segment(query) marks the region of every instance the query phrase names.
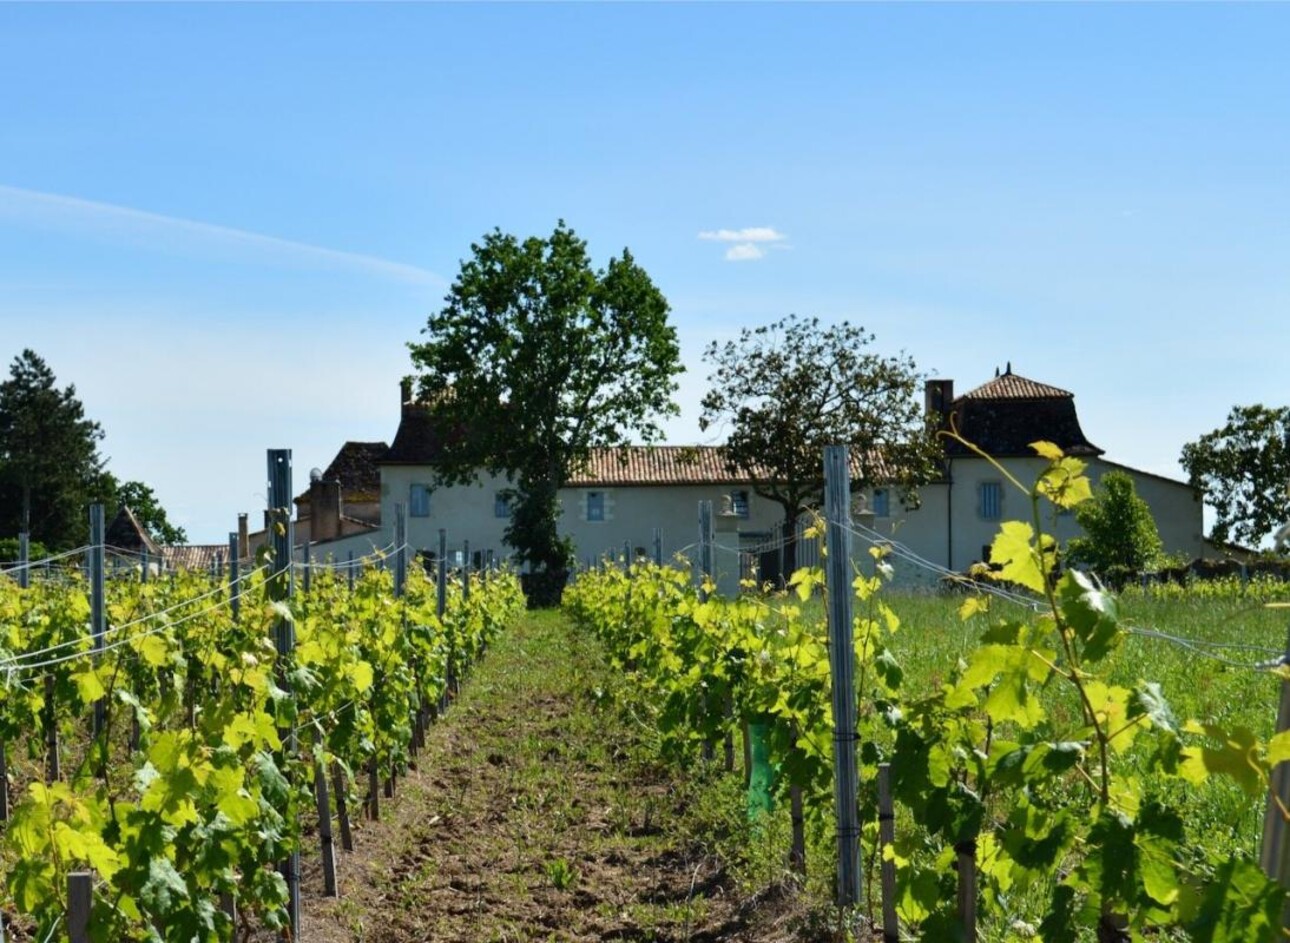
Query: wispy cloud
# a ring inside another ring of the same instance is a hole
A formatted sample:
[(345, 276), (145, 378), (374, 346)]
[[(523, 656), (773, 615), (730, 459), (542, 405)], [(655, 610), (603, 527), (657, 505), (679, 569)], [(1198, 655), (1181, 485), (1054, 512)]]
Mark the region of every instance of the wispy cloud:
[(274, 260), (281, 264), (302, 264), (349, 271), (416, 284), (443, 285), (447, 281), (436, 273), (419, 267), (365, 254), (335, 249), (226, 226), (145, 211), (131, 207), (0, 184), (0, 219), (7, 218), (46, 228), (63, 229), (80, 233), (91, 231), (113, 240), (141, 243), (160, 249), (172, 249), (179, 243), (191, 250), (233, 250), (259, 261)]
[(725, 254), (725, 260), (730, 261), (748, 261), (760, 259), (766, 255), (765, 250), (753, 243), (740, 243), (730, 247)]
[(724, 254), (725, 261), (752, 261), (764, 258), (766, 254), (766, 247), (781, 249), (789, 248), (786, 242), (787, 236), (772, 227), (748, 227), (740, 229), (723, 229), (699, 231), (698, 239), (731, 244)]
[(741, 229), (722, 229), (699, 232), (699, 238), (703, 240), (739, 243), (782, 242), (788, 237), (771, 227), (749, 227)]

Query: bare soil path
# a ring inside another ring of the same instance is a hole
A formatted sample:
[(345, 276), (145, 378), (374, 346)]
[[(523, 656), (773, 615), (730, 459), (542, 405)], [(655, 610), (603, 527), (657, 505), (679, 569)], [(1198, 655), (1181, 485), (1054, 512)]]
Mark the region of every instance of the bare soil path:
[(612, 683), (593, 643), (580, 637), (557, 612), (530, 614), (501, 638), (466, 682), (457, 703), (430, 731), (416, 770), (399, 783), (396, 799), (382, 805), (382, 822), (364, 822), (355, 835), (356, 851), (340, 855), (341, 899), (321, 899), (321, 880), (307, 864), (303, 943), (447, 941), (756, 941), (760, 943), (798, 939), (786, 930), (796, 906), (790, 893), (741, 896), (719, 858), (685, 832), (684, 800), (668, 772), (641, 759), (640, 741), (649, 735), (596, 694)]

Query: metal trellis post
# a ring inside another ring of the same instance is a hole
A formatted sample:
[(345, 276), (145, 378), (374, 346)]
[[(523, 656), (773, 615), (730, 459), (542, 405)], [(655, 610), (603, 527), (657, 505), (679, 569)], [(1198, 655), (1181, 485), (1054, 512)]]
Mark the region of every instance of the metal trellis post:
[[(104, 593), (105, 569), (104, 551), (105, 539), (104, 509), (102, 503), (90, 505), (90, 546), (88, 558), (90, 573), (91, 603), (91, 629), (95, 654), (94, 660), (96, 665), (100, 663), (105, 644), (106, 612)], [(93, 732), (96, 737), (102, 733), (106, 725), (107, 713), (107, 701), (101, 698), (95, 701), (93, 709)]]
[(228, 575), (231, 611), (234, 622), (240, 621), (240, 562), (238, 556), (238, 532), (229, 532), (228, 537), (229, 559)]
[[(292, 499), (292, 454), (290, 449), (272, 449), (267, 451), (273, 572), (267, 586), (269, 598), (283, 603), (291, 598), (294, 590), (293, 565), (294, 526), (290, 514)], [(298, 939), (300, 928), (300, 855), (297, 849), (279, 867), (288, 887), (289, 897), (289, 931), (291, 939)], [(289, 692), (290, 687), (286, 672), (287, 662), (294, 648), (294, 625), (290, 619), (279, 617), (275, 626), (276, 644), (279, 657), (279, 685)], [(293, 727), (283, 738), (285, 753), (294, 756), (297, 751), (297, 735)]]
[(845, 446), (829, 446), (824, 449), (825, 506), (828, 554), (826, 572), (834, 733), (835, 797), (838, 851), (838, 905), (845, 908), (860, 902), (860, 868), (856, 749), (856, 709), (853, 678), (854, 660), (851, 581), (850, 490), (848, 451)]

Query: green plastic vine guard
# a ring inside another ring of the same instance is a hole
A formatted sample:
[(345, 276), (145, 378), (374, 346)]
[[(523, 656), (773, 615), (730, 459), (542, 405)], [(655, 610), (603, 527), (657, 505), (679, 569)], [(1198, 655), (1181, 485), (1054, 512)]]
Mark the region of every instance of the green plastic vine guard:
[(755, 822), (761, 817), (770, 813), (773, 808), (772, 792), (774, 783), (773, 769), (770, 762), (770, 749), (769, 745), (770, 725), (767, 721), (749, 721), (748, 728), (751, 760), (749, 782), (747, 790), (747, 814), (749, 822)]

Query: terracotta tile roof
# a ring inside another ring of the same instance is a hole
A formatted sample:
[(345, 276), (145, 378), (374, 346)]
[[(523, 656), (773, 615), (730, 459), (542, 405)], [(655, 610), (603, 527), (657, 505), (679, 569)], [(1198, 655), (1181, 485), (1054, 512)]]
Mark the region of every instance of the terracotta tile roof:
[[(1104, 451), (1088, 441), (1081, 428), (1075, 407), (1073, 393), (1014, 374), (1010, 366), (1007, 372), (955, 399), (951, 407), (957, 429), (963, 437), (992, 456), (1034, 456), (1030, 443), (1041, 440), (1051, 441), (1071, 455), (1101, 455)], [(968, 449), (951, 440), (945, 446), (949, 456), (968, 454)]]
[(569, 486), (580, 487), (599, 485), (665, 485), (731, 483), (750, 481), (747, 476), (732, 475), (726, 470), (719, 446), (629, 446), (593, 450), (587, 466), (571, 475)]
[[(568, 485), (572, 487), (658, 485), (742, 484), (752, 482), (749, 474), (733, 474), (726, 469), (721, 448), (717, 446), (694, 446), (660, 445), (656, 446), (628, 446), (593, 450), (587, 466), (571, 476)], [(861, 472), (859, 460), (853, 455), (851, 462), (852, 476), (859, 476)], [(892, 475), (879, 463), (879, 478), (893, 479)], [(766, 478), (765, 469), (758, 469), (760, 478)]]
[(378, 460), (380, 464), (433, 464), (438, 460), (441, 450), (440, 439), (434, 424), (430, 410), (424, 405), (417, 403), (405, 403), (402, 408), (400, 423), (392, 445), (382, 458)]
[(386, 442), (346, 442), (323, 474), (325, 480), (340, 480), (343, 494), (348, 498), (351, 494), (380, 494), (380, 472), (378, 463), (390, 449)]
[[(380, 474), (379, 463), (391, 449), (385, 442), (362, 442), (348, 441), (340, 449), (322, 475), (323, 480), (339, 480), (341, 484), (342, 499), (347, 502), (355, 502), (378, 499), (380, 491)], [(295, 498), (296, 503), (309, 503), (309, 490)]]
[(218, 559), (227, 558), (229, 548), (227, 543), (211, 545), (177, 545), (161, 547), (161, 554), (167, 568), (193, 570), (208, 570)]
[(1073, 398), (1073, 393), (1008, 372), (996, 377), (988, 382), (962, 395), (959, 399), (991, 400), (1012, 399), (1050, 399)]

